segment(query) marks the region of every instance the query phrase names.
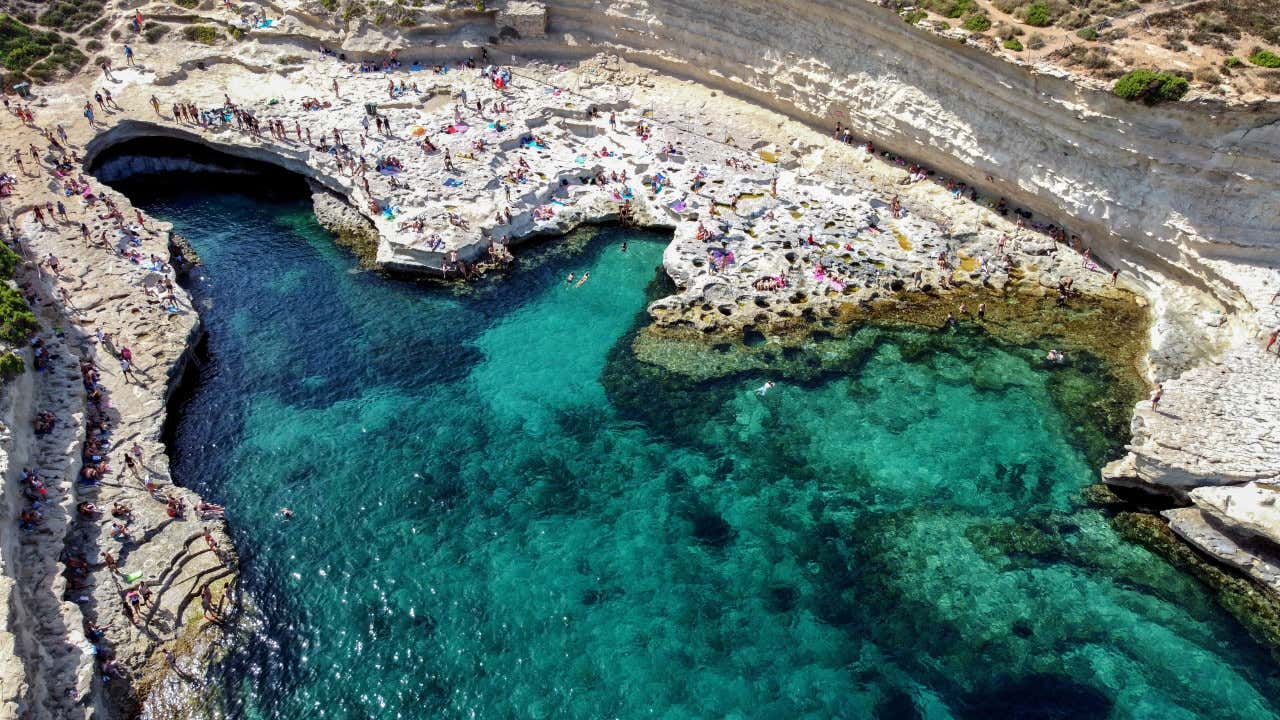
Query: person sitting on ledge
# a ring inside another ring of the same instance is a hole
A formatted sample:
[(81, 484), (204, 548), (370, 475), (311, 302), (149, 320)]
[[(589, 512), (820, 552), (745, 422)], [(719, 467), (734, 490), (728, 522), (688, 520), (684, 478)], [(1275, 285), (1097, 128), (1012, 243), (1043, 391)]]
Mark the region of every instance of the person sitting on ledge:
[(167, 513), (169, 517), (177, 519), (181, 518), (185, 511), (185, 502), (180, 497), (173, 495), (169, 495), (167, 501)]

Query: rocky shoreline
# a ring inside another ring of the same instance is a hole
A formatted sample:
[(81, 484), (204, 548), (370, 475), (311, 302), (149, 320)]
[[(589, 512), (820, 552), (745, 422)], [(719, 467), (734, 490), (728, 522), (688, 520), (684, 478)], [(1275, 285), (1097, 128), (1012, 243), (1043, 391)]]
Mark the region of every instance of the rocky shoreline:
[[(134, 168), (111, 151), (132, 139), (161, 137), (283, 167), (310, 181), (317, 217), (371, 267), (454, 275), (501, 264), (490, 248), (565, 233), (583, 224), (621, 221), (673, 231), (663, 264), (677, 289), (648, 307), (654, 325), (633, 346), (644, 359), (664, 363), (662, 342), (727, 340), (744, 350), (732, 362), (751, 362), (750, 337), (783, 344), (788, 333), (830, 332), (870, 318), (973, 325), (1014, 343), (1033, 338), (1037, 328), (1014, 317), (1028, 308), (1082, 295), (1111, 314), (1087, 331), (1064, 322), (1048, 332), (1065, 347), (1108, 348), (1107, 322), (1138, 339), (1114, 350), (1131, 378), (1164, 382), (1160, 409), (1138, 401), (1129, 454), (1103, 471), (1108, 483), (1168, 494), (1194, 505), (1165, 512), (1170, 528), (1197, 550), (1239, 570), (1280, 599), (1279, 439), (1271, 411), (1280, 392), (1258, 331), (1277, 325), (1275, 267), (1256, 265), (1256, 253), (1206, 252), (1196, 261), (1214, 275), (1210, 283), (1116, 247), (1113, 238), (1100, 243), (1118, 278), (1059, 226), (1035, 231), (994, 198), (972, 203), (970, 186), (858, 145), (845, 144), (769, 110), (607, 55), (564, 65), (521, 61), (500, 91), (474, 67), (363, 72), (328, 56), (307, 56), (277, 76), (226, 60), (185, 67), (209, 51), (184, 47), (182, 79), (141, 63), (113, 71), (116, 106), (91, 129), (79, 115), (81, 102), (103, 83), (87, 76), (42, 93), (35, 120), (40, 129), (61, 123), (84, 164), (73, 175), (109, 166), (117, 174), (201, 170), (178, 161)], [(116, 203), (120, 219), (56, 194), (50, 170), (63, 159), (37, 131), (5, 113), (0, 157), (41, 147), (38, 171), (22, 175), (5, 207), (26, 262), (20, 280), (34, 299), (52, 366), (8, 383), (4, 399), (6, 474), (4, 506), (17, 512), (20, 468), (38, 463), (57, 502), (44, 505), (44, 528), (28, 535), (4, 529), (0, 601), (9, 619), (0, 647), (13, 646), (0, 670), (0, 712), (32, 717), (131, 716), (158, 687), (173, 696), (223, 629), (200, 609), (200, 593), (208, 586), (219, 622), (230, 623), (236, 559), (222, 520), (200, 521), (194, 510), (202, 499), (170, 482), (161, 436), (168, 400), (200, 329), (198, 313), (181, 287), (158, 291), (176, 278), (166, 224), (137, 217), (128, 199), (86, 177), (96, 195)], [(91, 489), (77, 483), (87, 410), (77, 359), (95, 361), (111, 411), (110, 481)], [(81, 501), (130, 503), (146, 538), (119, 553), (108, 522), (76, 516)], [(251, 133), (221, 118), (207, 125), (173, 116), (171, 107), (184, 102), (206, 112), (224, 106), (224, 89), (237, 109), (283, 125), (283, 134)], [(188, 511), (177, 519), (124, 467), (124, 450), (137, 442), (160, 495), (184, 497)], [(121, 579), (137, 574), (155, 595), (146, 623), (135, 627), (124, 616)], [(86, 620), (109, 627), (101, 644), (115, 654), (109, 672), (81, 630)], [(55, 411), (60, 423), (51, 437), (32, 438), (28, 418), (39, 410)], [(116, 553), (121, 572), (95, 566), (81, 576), (66, 566), (67, 556), (97, 564), (104, 548)], [(358, 171), (354, 157), (399, 160), (395, 172)], [(37, 219), (30, 208), (65, 199), (68, 216)], [(387, 133), (366, 129), (368, 102), (392, 125)], [(135, 359), (131, 378), (121, 373), (118, 348), (128, 345)], [(347, 144), (352, 154), (317, 147)]]

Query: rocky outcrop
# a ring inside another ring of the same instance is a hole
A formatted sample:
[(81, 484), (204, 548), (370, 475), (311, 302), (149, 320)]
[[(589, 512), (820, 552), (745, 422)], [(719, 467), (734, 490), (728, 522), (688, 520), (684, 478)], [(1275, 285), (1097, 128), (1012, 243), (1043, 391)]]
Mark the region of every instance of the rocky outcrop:
[(1189, 493), (1194, 506), (1164, 511), (1173, 531), (1206, 554), (1240, 570), (1280, 597), (1280, 486), (1253, 482), (1242, 486), (1197, 488)]
[(708, 4), (692, 0), (548, 0), (549, 33), (544, 41), (515, 43), (517, 49), (594, 53), (606, 48), (638, 63), (687, 76), (828, 128), (840, 123), (881, 145), (925, 161), (942, 172), (969, 178), (1020, 204), (1068, 223), (1091, 241), (1096, 253), (1135, 269), (1154, 265), (1186, 271), (1231, 292), (1213, 273), (1193, 262), (1192, 253), (1257, 258), (1280, 248), (1273, 230), (1280, 225), (1280, 208), (1270, 200), (1280, 176), (1280, 106), (1232, 107), (1204, 102), (1151, 107), (1127, 102), (1054, 69), (1014, 65), (956, 37), (942, 36), (905, 23), (891, 11), (864, 1), (775, 2), (763, 0)]

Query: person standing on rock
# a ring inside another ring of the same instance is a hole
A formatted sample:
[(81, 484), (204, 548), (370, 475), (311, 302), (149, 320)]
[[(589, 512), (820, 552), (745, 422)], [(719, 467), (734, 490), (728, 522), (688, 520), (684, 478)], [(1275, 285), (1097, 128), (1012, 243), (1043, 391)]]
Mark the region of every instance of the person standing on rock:
[(1163, 395), (1163, 387), (1162, 383), (1157, 383), (1155, 391), (1151, 399), (1151, 408), (1155, 411)]
[(338, 82), (336, 78), (332, 82), (332, 87), (335, 97), (340, 98), (340, 94)]
[[(1268, 342), (1263, 352), (1270, 352), (1272, 346), (1276, 344), (1278, 336), (1280, 338), (1280, 326), (1278, 326), (1270, 332)], [(1278, 349), (1276, 354), (1280, 354), (1280, 349)]]
[(134, 52), (132, 48), (127, 44), (125, 44), (123, 49), (127, 64), (127, 65), (132, 66), (134, 65)]
[[(160, 102), (156, 96), (152, 95), (149, 101), (157, 115), (161, 115), (160, 106)], [(176, 118), (176, 112), (175, 114), (175, 120)]]

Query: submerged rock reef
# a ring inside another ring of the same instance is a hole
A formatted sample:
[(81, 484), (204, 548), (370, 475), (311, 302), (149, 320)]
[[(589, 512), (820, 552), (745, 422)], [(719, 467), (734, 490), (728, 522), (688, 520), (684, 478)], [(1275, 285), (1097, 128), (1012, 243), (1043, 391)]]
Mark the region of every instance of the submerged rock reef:
[[(1280, 432), (1273, 410), (1280, 395), (1267, 335), (1279, 322), (1280, 215), (1273, 193), (1280, 176), (1280, 104), (1194, 101), (1153, 108), (1123, 101), (1091, 82), (1047, 65), (1012, 63), (960, 38), (913, 27), (879, 4), (857, 1), (699, 3), (689, 0), (494, 2), (479, 10), (431, 6), (415, 27), (393, 27), (331, 13), (318, 0), (252, 4), (254, 24), (221, 3), (194, 2), (190, 17), (244, 37), (210, 44), (173, 39), (132, 44), (136, 62), (37, 89), (34, 123), (4, 115), (3, 157), (42, 147), (7, 199), (12, 234), (27, 260), (21, 280), (37, 303), (47, 342), (62, 343), (56, 375), (21, 376), (7, 385), (6, 426), (22, 429), (36, 408), (62, 407), (73, 431), (40, 442), (15, 429), (6, 438), (5, 508), (20, 508), (20, 471), (32, 457), (61, 477), (62, 496), (37, 543), (5, 528), (0, 598), (10, 622), (0, 704), (29, 717), (86, 717), (106, 705), (128, 715), (152, 688), (181, 680), (183, 657), (168, 662), (156, 652), (172, 638), (206, 632), (192, 603), (203, 586), (222, 593), (234, 576), (234, 558), (218, 521), (209, 524), (226, 556), (196, 552), (204, 525), (192, 519), (161, 525), (131, 560), (167, 589), (164, 567), (191, 567), (180, 592), (162, 592), (156, 609), (171, 616), (162, 634), (113, 631), (125, 683), (98, 683), (59, 553), (81, 531), (72, 501), (85, 402), (71, 357), (96, 358), (119, 415), (113, 452), (140, 441), (156, 478), (168, 475), (159, 436), (167, 399), (200, 325), (183, 288), (153, 291), (175, 275), (165, 224), (135, 217), (127, 199), (99, 184), (138, 174), (227, 171), (226, 157), (281, 167), (310, 181), (318, 216), (373, 268), (452, 277), (499, 269), (513, 246), (592, 223), (624, 222), (673, 232), (662, 262), (671, 282), (647, 306), (651, 323), (625, 346), (638, 359), (701, 380), (766, 367), (801, 376), (856, 366), (859, 328), (869, 321), (985, 332), (1006, 343), (1065, 351), (1121, 389), (1088, 418), (1100, 439), (1131, 431), (1130, 445), (1102, 473), (1109, 484), (1170, 496), (1180, 507), (1134, 522), (1133, 538), (1162, 542), (1173, 534), (1242, 574), (1197, 573), (1207, 581), (1256, 583), (1248, 607), (1273, 607), (1280, 592)], [(102, 626), (120, 616), (116, 573), (95, 567), (88, 613)], [(94, 332), (128, 335), (144, 381), (130, 384)], [(71, 201), (61, 183), (78, 174), (119, 213)], [(108, 20), (126, 30), (133, 11), (169, 19), (165, 4), (131, 3)], [(848, 342), (849, 354), (822, 358), (809, 350), (814, 336)], [(724, 347), (713, 367), (680, 349), (685, 342)], [(56, 199), (73, 206), (66, 221), (34, 214)], [(111, 109), (90, 99), (104, 83), (114, 94)], [(1101, 439), (1088, 452), (1099, 462), (1115, 450)], [(1161, 383), (1159, 404), (1143, 400), (1145, 383)], [(68, 134), (52, 144), (38, 130), (57, 125)], [(71, 267), (48, 273), (49, 254)], [(1060, 394), (1088, 379), (1063, 377)]]

